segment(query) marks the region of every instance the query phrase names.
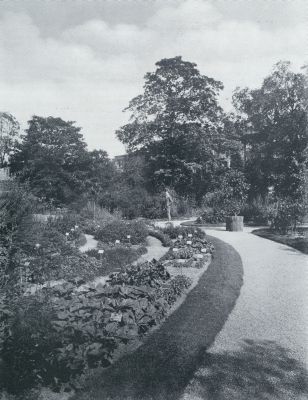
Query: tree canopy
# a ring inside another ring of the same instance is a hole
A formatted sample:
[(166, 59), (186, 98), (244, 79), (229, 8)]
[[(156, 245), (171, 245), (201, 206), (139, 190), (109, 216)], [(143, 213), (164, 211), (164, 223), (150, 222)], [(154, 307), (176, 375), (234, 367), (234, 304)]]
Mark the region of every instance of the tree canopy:
[(18, 139), (20, 126), (18, 122), (15, 117), (11, 114), (6, 112), (0, 112), (0, 167), (5, 166), (7, 162), (9, 157), (13, 151), (16, 145), (16, 140)]
[(274, 188), (275, 194), (279, 196), (294, 196), (299, 195), (303, 188), (303, 180), (304, 172), (307, 166), (307, 147), (308, 143), (307, 118), (307, 109), (308, 105), (307, 98), (307, 81), (304, 75), (300, 73), (295, 73), (291, 71), (289, 62), (279, 62), (274, 67), (272, 74), (265, 79), (260, 89), (251, 90), (247, 88), (236, 90), (233, 97), (233, 102), (239, 114), (243, 132), (242, 138), (249, 147), (249, 155), (247, 167), (247, 172), (254, 192), (266, 195), (270, 186)]
[(93, 195), (107, 182), (108, 176), (104, 175), (104, 171), (109, 168), (110, 163), (107, 154), (102, 151), (96, 151), (88, 152), (86, 144), (81, 133), (81, 128), (77, 127), (70, 121), (64, 121), (60, 118), (34, 116), (29, 122), (29, 126), (26, 132), (12, 157), (10, 166), (11, 170), (21, 182), (28, 181), (32, 191), (35, 195), (55, 204), (66, 204), (75, 200), (86, 191)]
[(194, 63), (183, 61), (181, 57), (164, 59), (156, 63), (157, 71), (145, 74), (144, 93), (132, 99), (125, 111), (131, 112), (130, 122), (117, 131), (117, 136), (127, 147), (129, 151), (141, 151), (145, 157), (147, 163), (150, 185), (155, 187), (164, 184), (174, 187), (178, 192), (183, 194), (192, 192), (200, 182), (208, 182), (209, 178), (207, 172), (220, 161), (217, 155), (225, 152), (228, 141), (225, 134), (223, 119), (224, 114), (218, 103), (218, 94), (223, 88), (222, 83), (206, 76), (201, 74)]

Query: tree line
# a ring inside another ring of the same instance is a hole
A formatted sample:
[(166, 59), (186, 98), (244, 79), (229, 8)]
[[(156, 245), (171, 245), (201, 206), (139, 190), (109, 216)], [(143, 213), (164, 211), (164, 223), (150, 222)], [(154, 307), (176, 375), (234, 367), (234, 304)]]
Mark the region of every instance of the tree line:
[(304, 203), (307, 172), (307, 81), (304, 73), (292, 72), (290, 62), (278, 62), (258, 89), (238, 88), (234, 91), (232, 100), (234, 111), (230, 113), (225, 112), (219, 103), (219, 96), (223, 89), (223, 83), (200, 73), (195, 63), (184, 61), (180, 56), (156, 62), (156, 71), (145, 74), (143, 93), (132, 99), (125, 110), (130, 116), (129, 122), (116, 131), (116, 136), (128, 149), (123, 170), (119, 171), (104, 150), (88, 150), (80, 129), (73, 121), (64, 121), (60, 118), (32, 116), (24, 133), (18, 139), (18, 122), (8, 113), (0, 113), (0, 160), (2, 165), (7, 165), (18, 181), (28, 185), (32, 193), (43, 201), (58, 206), (62, 206), (91, 199), (99, 204), (112, 210), (119, 208), (124, 210), (128, 217), (139, 216), (156, 217), (163, 211), (162, 192), (165, 187), (170, 188), (179, 198), (199, 207), (213, 206), (215, 202), (223, 208), (223, 203), (218, 199), (236, 190), (249, 204), (257, 200), (264, 203), (270, 198), (280, 203), (298, 204), (299, 209)]

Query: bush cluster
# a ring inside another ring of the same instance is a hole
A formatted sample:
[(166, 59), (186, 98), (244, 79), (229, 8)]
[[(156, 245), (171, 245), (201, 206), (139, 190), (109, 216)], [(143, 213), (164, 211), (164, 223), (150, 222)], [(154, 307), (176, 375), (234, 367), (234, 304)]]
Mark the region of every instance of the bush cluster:
[(185, 238), (190, 234), (194, 236), (192, 237), (205, 238), (206, 235), (204, 231), (199, 228), (193, 227), (174, 226), (170, 223), (169, 225), (161, 230), (163, 233), (172, 239), (177, 239), (179, 235), (182, 235), (184, 239)]
[(288, 199), (280, 199), (277, 203), (276, 209), (271, 216), (271, 228), (276, 231), (280, 233), (285, 234), (290, 230), (295, 230), (298, 224), (302, 219), (307, 211), (307, 205), (304, 201), (300, 201), (295, 199)]
[[(98, 229), (95, 234), (95, 238), (105, 243), (115, 243), (116, 240), (118, 240), (122, 243), (143, 244), (148, 234), (148, 230), (145, 224), (140, 221), (136, 221), (126, 222), (118, 220), (99, 228)], [(130, 236), (130, 238), (127, 237)]]

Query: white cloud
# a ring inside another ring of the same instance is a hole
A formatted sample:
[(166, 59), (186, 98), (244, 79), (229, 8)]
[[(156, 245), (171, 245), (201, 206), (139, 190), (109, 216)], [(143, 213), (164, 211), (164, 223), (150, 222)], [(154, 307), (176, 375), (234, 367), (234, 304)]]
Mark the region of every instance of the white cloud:
[(111, 25), (101, 19), (89, 20), (66, 30), (53, 37), (43, 37), (28, 15), (22, 14), (5, 14), (0, 22), (0, 109), (10, 111), (25, 122), (32, 114), (45, 115), (55, 115), (72, 120), (84, 128), (84, 134), (90, 147), (101, 147), (114, 154), (124, 151), (122, 145), (117, 142), (114, 136), (114, 130), (122, 124), (126, 118), (121, 111), (128, 103), (131, 98), (142, 90), (143, 77), (146, 72), (154, 69), (154, 63), (161, 58), (182, 55), (186, 59), (197, 63), (201, 72), (223, 81), (225, 88), (223, 102), (227, 104), (234, 88), (238, 85), (255, 86), (259, 84), (274, 63), (281, 59), (291, 60), (298, 69), (304, 62), (303, 56), (307, 37), (307, 27), (302, 23), (293, 26), (265, 30), (257, 22), (225, 19), (217, 10), (213, 4), (200, 0), (189, 0), (165, 4), (149, 19), (142, 25), (125, 24)]

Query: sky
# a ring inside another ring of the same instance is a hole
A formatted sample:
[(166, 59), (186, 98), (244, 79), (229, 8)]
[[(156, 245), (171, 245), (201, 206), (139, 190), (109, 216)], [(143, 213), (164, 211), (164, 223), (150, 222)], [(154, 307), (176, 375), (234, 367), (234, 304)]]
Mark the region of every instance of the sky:
[(269, 75), (274, 64), (280, 60), (291, 60), (293, 70), (300, 71), (300, 67), (307, 63), (308, 53), (308, 2), (304, 0), (0, 0), (0, 110), (12, 113), (20, 122), (24, 129), (32, 115), (61, 117), (66, 120), (75, 121), (81, 128), (89, 149), (104, 149), (112, 156), (125, 153), (124, 146), (116, 139), (115, 131), (128, 120), (129, 115), (122, 111), (133, 97), (142, 93), (145, 72), (155, 71), (155, 63), (161, 59), (181, 55), (184, 60), (195, 62), (201, 73), (223, 82), (225, 88), (219, 100), (226, 110), (230, 110), (232, 92), (237, 86), (254, 88), (260, 86), (265, 76)]

